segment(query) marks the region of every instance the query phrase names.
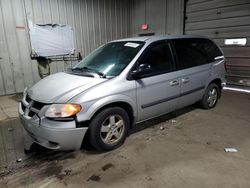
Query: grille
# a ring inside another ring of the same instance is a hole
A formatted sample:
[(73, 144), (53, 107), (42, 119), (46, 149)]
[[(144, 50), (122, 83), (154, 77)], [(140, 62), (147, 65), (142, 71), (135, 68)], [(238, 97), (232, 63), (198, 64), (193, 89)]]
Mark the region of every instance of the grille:
[(23, 111), (25, 111), (26, 108), (24, 104), (22, 102), (21, 106)]
[(31, 101), (31, 99), (28, 94), (26, 96), (26, 100), (25, 98), (26, 102), (30, 103)]
[(38, 114), (39, 112), (46, 104), (44, 103), (39, 102), (31, 99), (29, 95), (27, 94), (24, 100), (26, 100), (24, 101), (26, 102), (22, 101), (21, 107), (23, 111), (26, 116), (32, 117)]
[(35, 112), (30, 110), (28, 114), (28, 116), (32, 117), (37, 114)]
[(35, 101), (34, 100), (33, 105), (32, 107), (36, 109), (41, 110), (42, 108), (45, 104), (44, 103), (40, 103), (40, 102)]

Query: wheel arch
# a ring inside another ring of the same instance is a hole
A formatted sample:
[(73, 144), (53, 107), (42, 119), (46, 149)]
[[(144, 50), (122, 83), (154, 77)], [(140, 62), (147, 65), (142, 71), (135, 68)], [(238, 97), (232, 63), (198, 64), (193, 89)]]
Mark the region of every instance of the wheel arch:
[(99, 113), (105, 109), (115, 107), (119, 107), (126, 111), (127, 115), (128, 113), (130, 124), (130, 128), (129, 126), (130, 130), (133, 126), (135, 118), (134, 113), (133, 107), (128, 103), (123, 101), (115, 101), (117, 102), (112, 102), (104, 105), (104, 106), (101, 107), (96, 111), (95, 112), (91, 118), (90, 122), (98, 113)]
[(117, 94), (115, 95), (107, 96), (95, 101), (95, 102), (91, 104), (86, 112), (82, 114), (83, 116), (82, 115), (81, 119), (90, 121), (101, 111), (107, 108), (116, 106), (121, 108), (125, 110), (127, 113), (129, 117), (130, 123), (130, 128), (132, 128), (134, 124), (135, 118), (136, 120), (137, 114), (136, 102), (132, 97), (125, 95), (121, 94)]
[[(98, 101), (92, 105), (91, 115), (88, 117), (90, 117), (89, 120), (86, 121), (86, 126), (89, 126), (89, 124), (97, 114), (101, 112), (103, 110), (112, 107), (119, 107), (125, 110), (127, 113), (129, 117), (130, 124), (129, 125), (129, 129), (132, 129), (134, 126), (134, 124), (137, 113), (135, 106), (135, 105), (132, 100), (126, 100), (123, 98), (125, 100), (117, 100), (117, 97), (112, 96), (112, 98), (112, 99), (110, 98), (111, 96), (110, 97), (104, 98), (103, 99)], [(88, 147), (89, 139), (89, 128), (83, 139), (81, 148), (83, 148)], [(120, 96), (119, 98), (121, 99)], [(98, 105), (98, 109), (97, 107)]]

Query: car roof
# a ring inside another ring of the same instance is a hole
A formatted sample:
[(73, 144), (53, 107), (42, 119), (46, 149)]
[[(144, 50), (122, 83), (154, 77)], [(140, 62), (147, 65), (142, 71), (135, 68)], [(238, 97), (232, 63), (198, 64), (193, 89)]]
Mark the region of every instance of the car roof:
[(146, 36), (138, 37), (126, 38), (113, 41), (111, 42), (126, 41), (142, 41), (146, 42), (147, 41), (151, 42), (167, 39), (172, 39), (189, 38), (207, 38), (203, 36), (193, 35), (154, 35), (152, 36)]

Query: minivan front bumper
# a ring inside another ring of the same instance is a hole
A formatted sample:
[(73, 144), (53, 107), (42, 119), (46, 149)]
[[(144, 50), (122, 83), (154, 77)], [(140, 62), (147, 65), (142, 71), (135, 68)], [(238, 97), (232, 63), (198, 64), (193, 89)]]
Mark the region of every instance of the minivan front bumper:
[(25, 116), (20, 103), (19, 106), (19, 116), (24, 128), (24, 144), (26, 150), (29, 150), (32, 143), (36, 143), (40, 145), (49, 149), (58, 150), (76, 150), (80, 149), (84, 136), (86, 134), (88, 127), (75, 128), (71, 127), (75, 127), (75, 121), (66, 121), (64, 122), (60, 121), (56, 121), (50, 120), (46, 118), (38, 119), (40, 118), (30, 118)]

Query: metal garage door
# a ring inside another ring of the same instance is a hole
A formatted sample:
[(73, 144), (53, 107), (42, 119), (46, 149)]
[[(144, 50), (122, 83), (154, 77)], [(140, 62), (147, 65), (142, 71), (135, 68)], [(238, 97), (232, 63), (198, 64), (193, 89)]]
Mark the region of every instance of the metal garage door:
[[(186, 4), (185, 32), (185, 34), (205, 35), (213, 39), (223, 49), (226, 58), (227, 72), (226, 76), (228, 83), (240, 85), (250, 86), (250, 0), (212, 0), (208, 1), (204, 0), (188, 0)], [(234, 45), (225, 45), (225, 39), (247, 39), (246, 45), (241, 45), (237, 44), (237, 40), (233, 41)]]

